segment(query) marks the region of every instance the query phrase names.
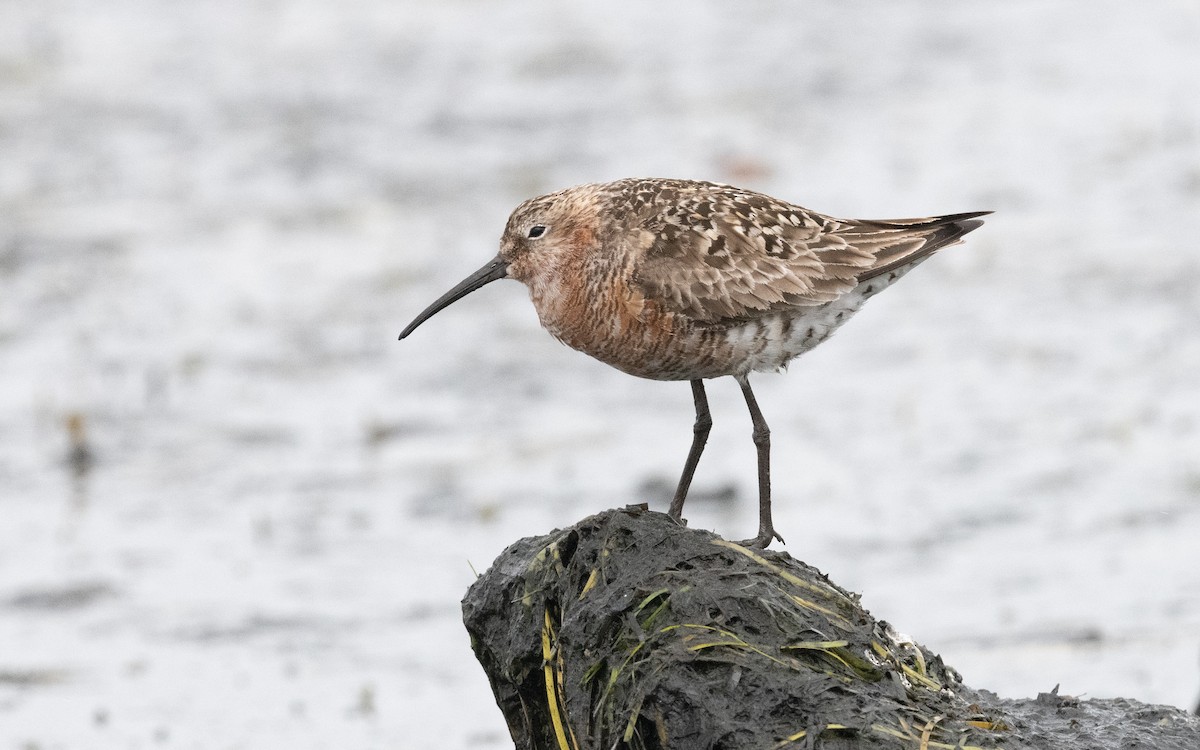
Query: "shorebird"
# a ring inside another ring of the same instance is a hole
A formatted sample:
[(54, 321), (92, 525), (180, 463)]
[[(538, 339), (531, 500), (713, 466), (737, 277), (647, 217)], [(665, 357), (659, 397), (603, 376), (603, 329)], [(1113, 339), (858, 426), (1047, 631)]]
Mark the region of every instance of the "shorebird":
[(683, 506), (712, 424), (703, 380), (732, 375), (740, 386), (753, 423), (752, 437), (758, 454), (759, 532), (744, 544), (764, 548), (777, 538), (771, 511), (770, 432), (747, 379), (751, 371), (779, 371), (791, 360), (825, 340), (870, 298), (940, 249), (959, 243), (989, 211), (900, 220), (849, 220), (833, 218), (760, 193), (708, 182), (666, 179), (624, 179), (609, 183), (581, 185), (527, 200), (513, 211), (504, 230), (498, 255), (422, 311), (399, 335), (402, 340), (441, 309), (494, 280), (510, 277), (526, 285), (542, 326), (561, 342), (629, 374), (649, 379), (690, 381), (696, 415), (692, 443), (668, 512), (681, 523)]

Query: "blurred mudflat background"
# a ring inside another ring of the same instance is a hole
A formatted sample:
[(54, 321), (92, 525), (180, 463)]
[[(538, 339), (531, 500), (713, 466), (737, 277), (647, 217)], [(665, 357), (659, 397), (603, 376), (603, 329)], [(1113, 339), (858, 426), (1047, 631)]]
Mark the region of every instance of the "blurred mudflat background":
[[(772, 433), (776, 524), (791, 553), (863, 595), (866, 608), (941, 655), (973, 686), (1016, 697), (1047, 691), (1192, 706), (1200, 692), (1200, 87), (1200, 6), (1177, 0), (1148, 5), (970, 1), (682, 3), (424, 2), (45, 2), (0, 6), (0, 750), (93, 747), (273, 748), (505, 748), (512, 744), (460, 623), (459, 597), (505, 545), (610, 507), (645, 501), (664, 510), (691, 439), (692, 401), (686, 384), (635, 380), (556, 343), (539, 326), (523, 286), (508, 281), (488, 286), (397, 343), (398, 332), (426, 304), (493, 255), (506, 216), (524, 198), (574, 184), (638, 175), (708, 179), (750, 187), (837, 217), (887, 218), (994, 209), (985, 226), (880, 296), (787, 374), (751, 377)], [(755, 465), (748, 418), (735, 382), (710, 383), (714, 428), (686, 510), (691, 525), (741, 539), (755, 531)]]

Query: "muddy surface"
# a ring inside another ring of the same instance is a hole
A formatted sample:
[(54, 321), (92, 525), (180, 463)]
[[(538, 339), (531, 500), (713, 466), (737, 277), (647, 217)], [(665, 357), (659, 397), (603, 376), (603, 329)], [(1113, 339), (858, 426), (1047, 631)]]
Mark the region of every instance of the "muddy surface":
[(968, 686), (938, 655), (903, 637), (862, 608), (858, 596), (837, 586), (822, 573), (784, 553), (750, 550), (706, 532), (686, 530), (664, 515), (629, 509), (602, 513), (545, 536), (524, 539), (507, 549), (471, 588), (463, 602), (464, 620), (518, 748), (610, 748), (722, 750), (790, 747), (863, 748), (960, 747), (1113, 750), (1134, 747), (1180, 750), (1200, 746), (1200, 719), (1177, 709), (1124, 699), (1082, 700), (1052, 691), (1031, 699), (1001, 700), (993, 693)]

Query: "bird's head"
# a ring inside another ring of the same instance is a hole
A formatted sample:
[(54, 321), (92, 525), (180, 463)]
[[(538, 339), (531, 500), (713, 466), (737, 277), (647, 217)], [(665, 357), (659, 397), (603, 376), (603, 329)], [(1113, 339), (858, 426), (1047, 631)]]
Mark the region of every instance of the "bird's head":
[(596, 229), (595, 199), (588, 185), (530, 199), (516, 208), (510, 216), (500, 242), (500, 250), (496, 257), (441, 296), (415, 318), (399, 336), (403, 339), (430, 317), (459, 299), (493, 281), (503, 278), (512, 278), (526, 284), (535, 298), (551, 293), (557, 288), (564, 264), (577, 257), (584, 247), (594, 241)]

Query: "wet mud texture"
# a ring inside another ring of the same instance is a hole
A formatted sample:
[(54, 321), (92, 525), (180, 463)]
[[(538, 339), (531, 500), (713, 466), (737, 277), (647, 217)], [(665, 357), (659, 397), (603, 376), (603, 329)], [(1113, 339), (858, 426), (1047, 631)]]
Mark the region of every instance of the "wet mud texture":
[(780, 552), (747, 549), (708, 533), (680, 527), (664, 515), (630, 507), (588, 517), (571, 528), (513, 543), (469, 590), (463, 602), (464, 621), (518, 749), (669, 748), (682, 750), (784, 748), (1151, 748), (1200, 749), (1200, 720), (1177, 709), (1122, 700), (1079, 700), (1051, 691), (1032, 699), (1004, 700), (984, 690), (972, 689), (936, 655), (902, 637), (860, 607), (857, 595), (839, 588), (821, 572)]

